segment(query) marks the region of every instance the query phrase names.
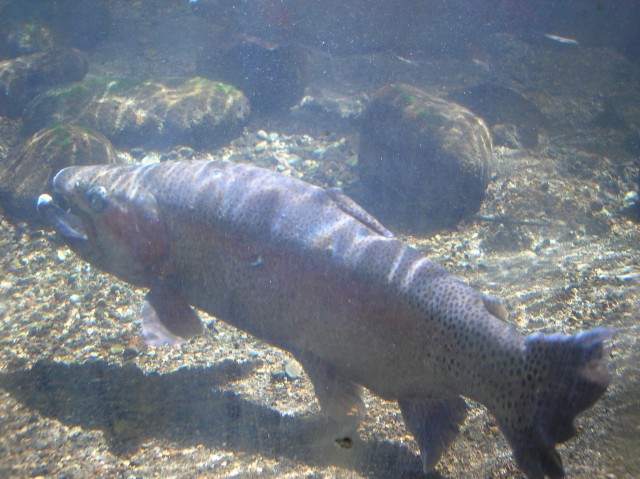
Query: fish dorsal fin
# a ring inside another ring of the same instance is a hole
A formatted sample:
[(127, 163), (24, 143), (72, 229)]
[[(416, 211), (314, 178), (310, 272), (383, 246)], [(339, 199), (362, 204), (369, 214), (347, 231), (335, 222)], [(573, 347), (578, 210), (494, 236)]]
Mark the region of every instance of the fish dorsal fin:
[(347, 195), (339, 188), (331, 188), (326, 190), (325, 190), (328, 195), (341, 210), (348, 214), (378, 233), (388, 238), (395, 236), (387, 229), (374, 217)]
[(507, 309), (501, 301), (486, 294), (482, 294), (483, 303), (485, 307), (492, 315), (501, 320), (507, 322), (509, 318), (509, 313)]

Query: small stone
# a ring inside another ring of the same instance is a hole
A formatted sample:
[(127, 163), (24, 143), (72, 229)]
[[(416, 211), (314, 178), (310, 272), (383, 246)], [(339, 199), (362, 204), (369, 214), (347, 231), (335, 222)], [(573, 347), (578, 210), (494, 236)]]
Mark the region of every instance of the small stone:
[(263, 130), (259, 130), (256, 134), (257, 137), (262, 140), (267, 140), (269, 137), (267, 132)]
[(146, 155), (142, 159), (140, 163), (143, 165), (155, 164), (160, 162), (160, 156), (156, 153), (150, 153)]
[(130, 153), (134, 158), (139, 159), (145, 156), (145, 150), (141, 148), (132, 148), (130, 151)]
[(286, 375), (291, 379), (296, 379), (301, 377), (303, 373), (303, 369), (297, 361), (293, 360), (289, 360), (285, 363), (284, 370)]
[(189, 158), (193, 156), (195, 152), (192, 148), (188, 147), (180, 147), (177, 152), (180, 156)]
[(116, 355), (120, 355), (124, 353), (125, 349), (123, 346), (119, 345), (114, 345), (109, 350), (111, 354)]
[(83, 295), (78, 294), (74, 294), (69, 297), (70, 302), (71, 302), (75, 304), (85, 301), (85, 296)]
[(65, 261), (67, 258), (67, 252), (64, 250), (58, 250), (57, 253), (57, 259), (61, 262)]
[(268, 141), (261, 141), (254, 147), (254, 151), (257, 153), (263, 152), (266, 148), (268, 143), (266, 142)]
[(170, 151), (172, 152), (165, 153), (160, 156), (160, 161), (166, 161), (177, 160), (178, 158), (178, 153), (174, 151)]
[(623, 201), (624, 206), (627, 207), (634, 204), (638, 202), (638, 194), (634, 191), (630, 191), (624, 196)]

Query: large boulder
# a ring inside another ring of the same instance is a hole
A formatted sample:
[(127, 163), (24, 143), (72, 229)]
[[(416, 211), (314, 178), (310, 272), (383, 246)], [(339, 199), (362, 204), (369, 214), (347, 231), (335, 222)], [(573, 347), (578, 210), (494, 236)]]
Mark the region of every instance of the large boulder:
[(106, 37), (113, 24), (106, 0), (57, 0), (53, 1), (31, 0), (8, 0), (0, 3), (0, 58), (13, 57), (56, 48), (73, 47), (83, 49), (89, 49)]
[(85, 126), (102, 133), (118, 146), (155, 148), (188, 145), (195, 148), (216, 147), (222, 146), (241, 133), (249, 113), (249, 104), (243, 94), (232, 86), (198, 77), (176, 78), (155, 81), (121, 80), (97, 78), (50, 90), (33, 100), (25, 112), (24, 127), (28, 134), (59, 123), (73, 123)]
[(362, 204), (389, 226), (416, 233), (428, 233), (443, 228), (452, 228), (461, 220), (477, 212), (483, 200), (486, 188), (490, 180), (492, 167), (492, 141), (489, 131), (482, 120), (458, 104), (433, 96), (413, 86), (402, 84), (395, 84), (384, 87), (374, 94), (363, 116), (358, 159), (358, 169), (362, 183), (360, 192), (356, 195)]
[[(482, 118), (488, 126), (492, 128), (494, 143), (511, 147), (516, 147), (536, 148), (539, 143), (539, 136), (549, 129), (549, 122), (535, 104), (518, 93), (510, 89), (498, 85), (488, 84), (481, 84), (472, 87), (454, 91), (448, 95), (448, 99), (453, 101), (467, 108)], [(498, 135), (501, 126), (511, 126), (515, 128), (513, 138)]]
[(79, 51), (75, 49), (59, 49), (24, 56), (0, 62), (0, 115), (14, 118), (20, 116), (28, 103), (39, 94), (54, 86), (82, 80), (88, 71), (88, 63), (86, 57)]
[(238, 87), (249, 99), (252, 110), (265, 113), (287, 110), (298, 103), (304, 95), (307, 58), (306, 52), (300, 47), (290, 44), (281, 45), (262, 40), (245, 34), (221, 52), (217, 51), (220, 45), (215, 45), (211, 48), (204, 47), (200, 49), (197, 59), (197, 75), (220, 80)]
[(116, 163), (117, 159), (114, 149), (105, 137), (73, 125), (66, 125), (45, 129), (38, 132), (26, 141), (4, 160), (0, 162), (0, 202), (5, 210), (11, 215), (21, 220), (37, 221), (36, 208), (36, 200), (43, 191), (51, 194), (51, 182), (55, 174), (64, 167), (75, 165), (106, 164)]

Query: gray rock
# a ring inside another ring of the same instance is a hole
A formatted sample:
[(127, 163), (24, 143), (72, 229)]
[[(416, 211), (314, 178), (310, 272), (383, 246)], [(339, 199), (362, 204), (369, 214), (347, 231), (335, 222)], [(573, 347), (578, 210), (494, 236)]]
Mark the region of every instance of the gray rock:
[(534, 148), (538, 146), (539, 134), (549, 128), (549, 122), (536, 105), (515, 91), (498, 85), (488, 84), (482, 84), (473, 87), (455, 91), (448, 96), (449, 99), (467, 108), (479, 116), (492, 128), (497, 125), (515, 125), (515, 138), (511, 140), (511, 135), (500, 134), (496, 137), (496, 132), (505, 133), (504, 129), (499, 128), (495, 131), (493, 137), (497, 144), (513, 147), (523, 146), (529, 148)]
[(374, 94), (362, 120), (358, 168), (362, 182), (362, 190), (354, 196), (369, 210), (389, 226), (417, 233), (425, 233), (453, 227), (461, 220), (478, 212), (491, 176), (492, 164), (492, 142), (490, 134), (483, 121), (460, 105), (432, 96), (412, 85), (394, 84), (382, 88)]
[(72, 47), (86, 49), (93, 47), (108, 35), (113, 25), (106, 0), (61, 0), (51, 1), (31, 0), (8, 0), (0, 3), (0, 57), (11, 57), (58, 48)]
[(32, 99), (49, 88), (63, 84), (82, 80), (88, 71), (88, 63), (84, 55), (76, 49), (60, 49), (20, 57), (0, 62), (0, 114), (14, 118), (20, 116), (27, 105)]
[(247, 96), (254, 111), (263, 112), (285, 111), (299, 102), (304, 95), (307, 55), (302, 48), (290, 44), (278, 45), (249, 36), (245, 36), (225, 49), (223, 54), (219, 55), (215, 50), (221, 47), (217, 44), (200, 49), (197, 59), (197, 73), (202, 76), (220, 80), (238, 87)]

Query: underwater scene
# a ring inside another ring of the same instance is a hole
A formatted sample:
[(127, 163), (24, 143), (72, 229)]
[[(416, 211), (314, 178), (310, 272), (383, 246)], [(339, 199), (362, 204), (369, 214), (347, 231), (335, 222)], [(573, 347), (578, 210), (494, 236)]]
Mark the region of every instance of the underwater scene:
[(167, 478), (637, 479), (640, 475), (640, 3), (635, 0), (348, 0), (0, 0), (0, 478)]

